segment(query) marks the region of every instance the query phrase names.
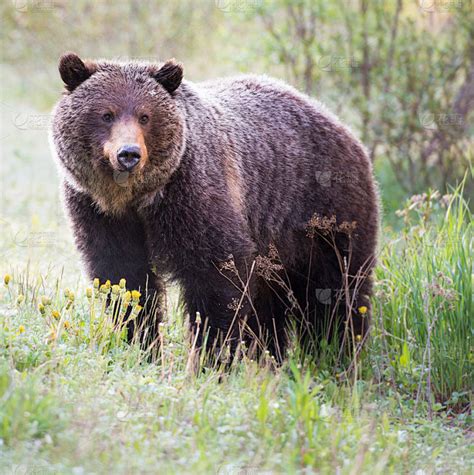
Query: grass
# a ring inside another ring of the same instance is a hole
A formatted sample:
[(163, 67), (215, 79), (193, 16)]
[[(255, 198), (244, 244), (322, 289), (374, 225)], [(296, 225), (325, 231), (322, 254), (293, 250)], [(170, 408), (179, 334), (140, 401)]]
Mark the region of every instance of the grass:
[(472, 303), (472, 218), (458, 189), (449, 202), (434, 193), (410, 201), (400, 216), (405, 224), (402, 234), (385, 237), (377, 270), (374, 331), (354, 371), (347, 373), (326, 364), (300, 363), (296, 347), (282, 367), (276, 367), (266, 355), (259, 363), (245, 356), (228, 370), (210, 367), (196, 374), (189, 363), (189, 344), (186, 339), (181, 308), (171, 305), (166, 323), (161, 326), (161, 348), (157, 363), (151, 363), (135, 344), (127, 345), (123, 329), (113, 324), (103, 305), (105, 292), (125, 293), (123, 287), (93, 287), (88, 291), (82, 282), (66, 290), (60, 274), (14, 268), (0, 292), (0, 471), (10, 473), (262, 473), (296, 472), (321, 473), (472, 473), (474, 459), (472, 423), (473, 352)]
[[(439, 408), (468, 399), (474, 383), (474, 352), (472, 243), (472, 216), (458, 189), (450, 201), (442, 200), (436, 192), (412, 198), (402, 213), (405, 223), (405, 227), (400, 237), (384, 248), (378, 269), (379, 297), (375, 302), (379, 305), (378, 334), (386, 334), (387, 346), (400, 355), (398, 362), (393, 355), (391, 360), (396, 362), (396, 369), (402, 379), (409, 385), (417, 385), (417, 401), (423, 391), (427, 395), (430, 406), (437, 401)], [(445, 208), (440, 210), (440, 203), (444, 203)]]

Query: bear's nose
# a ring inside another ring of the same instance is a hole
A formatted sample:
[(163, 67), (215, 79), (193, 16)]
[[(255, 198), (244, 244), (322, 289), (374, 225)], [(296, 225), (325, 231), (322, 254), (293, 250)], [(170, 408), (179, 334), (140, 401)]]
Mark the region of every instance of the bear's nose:
[(140, 150), (140, 146), (133, 144), (128, 144), (123, 146), (118, 150), (117, 155), (117, 159), (119, 163), (125, 170), (130, 171), (139, 163), (141, 157)]

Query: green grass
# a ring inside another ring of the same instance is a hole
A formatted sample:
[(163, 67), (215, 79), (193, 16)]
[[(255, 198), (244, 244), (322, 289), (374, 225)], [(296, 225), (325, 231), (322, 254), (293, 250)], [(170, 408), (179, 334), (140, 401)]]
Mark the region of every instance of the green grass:
[(114, 328), (104, 306), (100, 287), (88, 293), (81, 282), (71, 290), (66, 290), (60, 275), (29, 270), (11, 270), (11, 280), (0, 290), (0, 472), (24, 473), (261, 473), (295, 472), (338, 473), (471, 473), (473, 468), (472, 431), (473, 344), (472, 305), (472, 219), (458, 191), (445, 209), (440, 206), (443, 201), (436, 194), (408, 205), (403, 217), (405, 224), (402, 234), (384, 237), (377, 273), (377, 289), (373, 333), (354, 371), (344, 372), (324, 364), (300, 363), (295, 350), (282, 367), (275, 367), (270, 357), (256, 363), (246, 355), (229, 369), (209, 368), (196, 374), (191, 368), (182, 312), (171, 304), (166, 323), (161, 328), (161, 349), (156, 362), (151, 364), (136, 345), (128, 345), (120, 328)]
[(431, 403), (437, 402), (444, 406), (469, 400), (469, 393), (474, 386), (474, 341), (472, 277), (473, 223), (469, 209), (458, 190), (444, 208), (440, 208), (441, 201), (437, 193), (429, 193), (425, 196), (410, 201), (402, 214), (406, 224), (399, 238), (391, 241), (384, 247), (377, 272), (379, 299), (375, 300), (380, 315), (375, 320), (378, 325), (377, 334), (386, 333), (387, 346), (394, 353), (390, 358), (401, 379), (407, 383), (407, 387), (416, 386), (419, 400), (421, 393), (428, 394)]

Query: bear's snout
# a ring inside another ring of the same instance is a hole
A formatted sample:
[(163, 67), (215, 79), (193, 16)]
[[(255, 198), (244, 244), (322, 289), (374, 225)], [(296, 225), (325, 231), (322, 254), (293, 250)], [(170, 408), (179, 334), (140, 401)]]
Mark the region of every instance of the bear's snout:
[(131, 171), (140, 161), (141, 155), (139, 146), (135, 144), (126, 144), (119, 149), (117, 153), (117, 160), (121, 167), (126, 171)]
[(126, 120), (120, 120), (112, 126), (108, 139), (104, 145), (104, 156), (108, 159), (115, 170), (129, 172), (135, 169), (141, 169), (147, 161), (148, 155), (144, 134), (141, 128), (133, 118)]

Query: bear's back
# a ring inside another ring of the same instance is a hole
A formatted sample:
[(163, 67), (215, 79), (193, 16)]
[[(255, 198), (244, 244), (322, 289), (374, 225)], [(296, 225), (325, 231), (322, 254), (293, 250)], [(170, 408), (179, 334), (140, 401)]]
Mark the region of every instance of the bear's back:
[[(309, 156), (313, 166), (319, 157), (327, 167), (327, 160), (346, 158), (359, 159), (365, 162), (367, 157), (363, 146), (348, 127), (341, 123), (337, 117), (318, 101), (300, 92), (282, 81), (265, 76), (253, 75), (243, 75), (233, 77), (208, 81), (194, 85), (205, 104), (218, 112), (217, 122), (224, 127), (239, 146), (251, 142), (251, 151), (254, 155), (261, 147), (282, 148), (279, 152), (274, 150), (280, 158), (292, 161), (293, 168), (295, 152), (299, 157), (301, 161), (305, 156)], [(356, 153), (341, 153), (343, 150)]]
[[(277, 240), (276, 236), (284, 237), (287, 244), (291, 238), (285, 233), (299, 229), (304, 233), (305, 225), (314, 213), (335, 214), (343, 220), (353, 221), (354, 217), (351, 209), (346, 206), (346, 199), (352, 199), (363, 207), (367, 197), (360, 194), (361, 184), (367, 191), (371, 175), (371, 166), (363, 147), (350, 131), (320, 103), (282, 82), (265, 76), (245, 75), (185, 85), (184, 92), (193, 104), (189, 109), (191, 116), (189, 128), (190, 141), (198, 148), (205, 139), (207, 145), (200, 150), (207, 158), (196, 168), (210, 170), (217, 163), (222, 167), (224, 176), (230, 181), (231, 201), (243, 204), (242, 214), (249, 217), (252, 234), (257, 235), (266, 243)], [(208, 157), (208, 150), (221, 151), (222, 156)]]

